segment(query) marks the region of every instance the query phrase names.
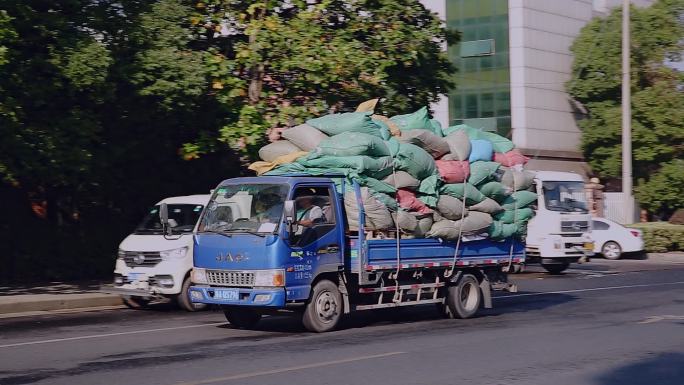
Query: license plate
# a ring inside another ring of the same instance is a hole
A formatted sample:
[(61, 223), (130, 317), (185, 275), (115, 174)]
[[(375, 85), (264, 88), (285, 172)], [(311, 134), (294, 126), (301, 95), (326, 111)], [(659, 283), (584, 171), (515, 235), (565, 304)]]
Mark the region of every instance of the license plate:
[(220, 290), (216, 290), (214, 296), (215, 299), (230, 300), (238, 300), (239, 298), (239, 294), (238, 290), (232, 289), (224, 289)]
[(126, 275), (131, 282), (139, 281), (143, 279), (145, 275), (144, 273), (130, 273)]

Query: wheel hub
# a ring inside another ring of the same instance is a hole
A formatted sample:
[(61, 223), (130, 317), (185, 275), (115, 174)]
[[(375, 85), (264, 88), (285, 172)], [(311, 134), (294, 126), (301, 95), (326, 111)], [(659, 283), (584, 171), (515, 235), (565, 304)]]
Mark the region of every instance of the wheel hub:
[(332, 294), (328, 292), (322, 292), (318, 297), (316, 303), (316, 312), (320, 320), (324, 322), (330, 322), (334, 318), (337, 313), (337, 304)]

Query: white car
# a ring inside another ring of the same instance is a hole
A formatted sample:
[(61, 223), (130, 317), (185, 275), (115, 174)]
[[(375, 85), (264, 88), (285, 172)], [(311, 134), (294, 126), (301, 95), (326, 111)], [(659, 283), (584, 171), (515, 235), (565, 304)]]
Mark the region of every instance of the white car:
[[(119, 247), (114, 274), (114, 286), (105, 290), (111, 293), (120, 294), (127, 306), (137, 308), (146, 306), (151, 300), (162, 297), (171, 298), (182, 308), (188, 311), (196, 311), (206, 306), (202, 304), (193, 304), (188, 295), (188, 289), (190, 285), (190, 273), (193, 263), (193, 234), (202, 211), (210, 199), (210, 195), (190, 195), (163, 199), (150, 209), (147, 215), (134, 231), (122, 241)], [(163, 202), (167, 205), (171, 235), (164, 234), (159, 216), (160, 206)]]
[(627, 228), (617, 223), (604, 218), (592, 218), (592, 231), (591, 235), (594, 240), (594, 252), (602, 254), (606, 259), (617, 260), (625, 253), (638, 252), (644, 250), (644, 244), (642, 236), (642, 231), (637, 229)]

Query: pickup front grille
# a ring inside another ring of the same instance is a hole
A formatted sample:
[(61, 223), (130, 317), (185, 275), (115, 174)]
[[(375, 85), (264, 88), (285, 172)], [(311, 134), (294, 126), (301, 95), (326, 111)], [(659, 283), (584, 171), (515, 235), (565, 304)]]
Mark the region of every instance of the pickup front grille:
[(255, 280), (255, 274), (251, 272), (233, 271), (209, 270), (206, 273), (208, 281), (210, 285), (229, 286), (251, 287), (254, 286)]
[(126, 251), (123, 257), (124, 261), (127, 266), (132, 267), (144, 266), (151, 267), (157, 265), (162, 260), (159, 252), (146, 252)]

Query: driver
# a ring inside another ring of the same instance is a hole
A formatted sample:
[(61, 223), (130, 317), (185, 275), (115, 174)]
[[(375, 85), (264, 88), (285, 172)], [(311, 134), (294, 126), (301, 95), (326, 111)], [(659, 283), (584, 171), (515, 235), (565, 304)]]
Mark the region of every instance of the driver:
[(313, 204), (313, 198), (310, 196), (306, 196), (299, 198), (298, 203), (297, 220), (298, 224), (307, 227), (311, 227), (315, 220), (318, 219), (323, 218), (323, 213), (322, 209), (318, 206)]
[(257, 213), (257, 217), (260, 222), (273, 223), (278, 223), (282, 217), (283, 205), (281, 200), (278, 195), (274, 194), (266, 194), (261, 197), (256, 203), (255, 208)]

